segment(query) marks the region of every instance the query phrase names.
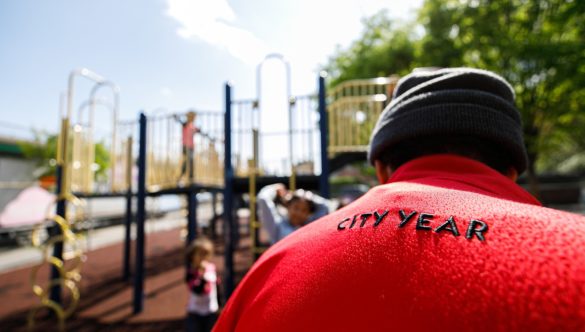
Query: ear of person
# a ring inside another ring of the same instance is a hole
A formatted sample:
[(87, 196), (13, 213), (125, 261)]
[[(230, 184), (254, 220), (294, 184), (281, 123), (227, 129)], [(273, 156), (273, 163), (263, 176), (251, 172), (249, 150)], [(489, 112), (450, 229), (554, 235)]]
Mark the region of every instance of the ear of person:
[(392, 169), (388, 166), (384, 164), (380, 161), (375, 159), (374, 164), (378, 181), (382, 184), (387, 182), (390, 178), (392, 174)]

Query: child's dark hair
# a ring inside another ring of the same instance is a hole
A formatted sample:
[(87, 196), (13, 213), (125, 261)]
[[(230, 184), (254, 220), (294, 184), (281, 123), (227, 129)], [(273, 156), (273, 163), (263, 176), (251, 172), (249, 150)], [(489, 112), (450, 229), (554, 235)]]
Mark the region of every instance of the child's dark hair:
[(309, 211), (312, 215), (316, 210), (316, 205), (310, 196), (313, 194), (309, 192), (300, 191), (295, 192), (288, 202), (289, 205), (297, 201), (302, 201), (300, 200), (306, 201), (308, 205)]
[(186, 263), (189, 264), (191, 263), (196, 252), (201, 252), (205, 254), (204, 256), (208, 256), (209, 257), (213, 255), (213, 245), (212, 241), (205, 237), (199, 237), (193, 241), (188, 245), (186, 249), (185, 254)]

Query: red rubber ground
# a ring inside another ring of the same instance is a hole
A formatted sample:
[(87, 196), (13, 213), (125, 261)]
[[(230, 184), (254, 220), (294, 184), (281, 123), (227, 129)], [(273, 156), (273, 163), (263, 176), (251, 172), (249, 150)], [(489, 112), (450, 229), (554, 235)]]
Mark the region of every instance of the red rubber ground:
[[(82, 268), (82, 280), (80, 284), (81, 298), (74, 315), (66, 321), (66, 331), (182, 331), (188, 292), (184, 283), (183, 249), (185, 244), (180, 238), (180, 233), (178, 229), (148, 235), (146, 239), (146, 274), (144, 311), (136, 316), (132, 314), (133, 284), (121, 282), (122, 268), (122, 243), (106, 247), (87, 253), (87, 259)], [(0, 275), (0, 331), (27, 331), (27, 317), (30, 310), (39, 304), (39, 300), (33, 295), (29, 280), (31, 267), (13, 271)], [(252, 263), (248, 238), (242, 237), (235, 259), (236, 283), (240, 280)], [(35, 331), (57, 331), (57, 321), (48, 315), (46, 310), (37, 315)], [(219, 238), (216, 242), (216, 252), (213, 260), (223, 275), (223, 241)], [(39, 280), (47, 280), (48, 269), (43, 269), (39, 274)]]

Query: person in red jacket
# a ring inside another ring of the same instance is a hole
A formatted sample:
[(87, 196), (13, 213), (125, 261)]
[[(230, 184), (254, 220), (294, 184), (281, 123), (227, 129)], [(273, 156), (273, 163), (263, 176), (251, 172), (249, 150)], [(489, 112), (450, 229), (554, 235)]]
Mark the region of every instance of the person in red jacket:
[(368, 156), (381, 183), (355, 202), (306, 226), (273, 246), (256, 262), (232, 295), (214, 331), (585, 331), (585, 217), (542, 207), (538, 201), (513, 181), (526, 169), (527, 161), (519, 113), (514, 105), (514, 91), (504, 79), (490, 72), (466, 68), (452, 68), (426, 72), (414, 72), (399, 81), (392, 100), (381, 115), (371, 137)]

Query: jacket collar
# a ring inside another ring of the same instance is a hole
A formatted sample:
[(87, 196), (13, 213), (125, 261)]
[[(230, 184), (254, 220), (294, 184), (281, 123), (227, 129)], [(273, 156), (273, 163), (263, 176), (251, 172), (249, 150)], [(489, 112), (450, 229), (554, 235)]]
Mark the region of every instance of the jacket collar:
[(484, 164), (478, 161), (464, 157), (448, 154), (437, 154), (422, 157), (409, 161), (398, 168), (389, 179), (388, 183), (399, 182), (410, 182), (446, 188), (473, 192), (522, 203), (537, 205), (541, 205), (541, 203), (526, 191), (510, 179)]

